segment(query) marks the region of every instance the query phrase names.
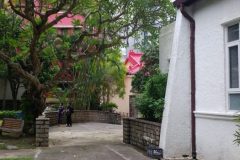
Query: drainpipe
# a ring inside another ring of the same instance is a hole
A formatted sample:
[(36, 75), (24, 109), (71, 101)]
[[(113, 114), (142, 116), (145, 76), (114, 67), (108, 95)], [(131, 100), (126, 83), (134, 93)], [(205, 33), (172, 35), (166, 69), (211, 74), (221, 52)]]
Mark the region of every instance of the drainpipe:
[(195, 93), (196, 87), (195, 70), (195, 21), (184, 9), (184, 5), (182, 2), (180, 5), (180, 10), (183, 16), (189, 21), (190, 25), (190, 62), (191, 83), (191, 128), (192, 150), (192, 158), (195, 160), (197, 159), (196, 146), (196, 124), (194, 112), (196, 107), (195, 102)]

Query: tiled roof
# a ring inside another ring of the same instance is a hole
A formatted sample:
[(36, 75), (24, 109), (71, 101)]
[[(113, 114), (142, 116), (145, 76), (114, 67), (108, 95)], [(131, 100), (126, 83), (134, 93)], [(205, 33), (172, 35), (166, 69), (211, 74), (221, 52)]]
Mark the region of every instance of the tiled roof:
[(132, 51), (134, 50), (130, 50), (128, 54), (128, 56), (125, 61), (125, 65), (129, 64), (129, 67), (127, 69), (128, 74), (135, 74), (142, 68), (143, 64), (141, 61), (141, 56), (142, 58), (143, 53), (139, 52), (140, 53), (136, 52)]
[[(68, 14), (68, 16), (63, 18), (64, 19), (61, 19), (58, 23), (53, 26), (56, 28), (72, 28), (75, 26), (71, 23), (75, 20), (80, 20), (78, 21), (82, 22), (84, 21), (84, 17), (80, 15), (76, 15)], [(52, 15), (48, 18), (48, 22), (52, 22), (54, 19), (62, 14), (60, 11), (59, 13)]]

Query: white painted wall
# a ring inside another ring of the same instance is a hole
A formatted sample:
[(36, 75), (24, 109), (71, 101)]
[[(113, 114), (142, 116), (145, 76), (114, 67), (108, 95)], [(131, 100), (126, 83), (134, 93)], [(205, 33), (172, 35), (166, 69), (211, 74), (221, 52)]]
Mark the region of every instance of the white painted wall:
[[(12, 100), (12, 95), (9, 81), (7, 81), (7, 84), (5, 84), (5, 83), (3, 79), (0, 79), (0, 100), (1, 100), (5, 97), (6, 100)], [(18, 94), (17, 99), (20, 100), (23, 93), (25, 89), (22, 87), (20, 87), (19, 90)], [(5, 87), (4, 86), (6, 85), (6, 93), (4, 90)]]
[(172, 23), (164, 27), (160, 30), (159, 43), (159, 59), (160, 69), (162, 73), (168, 73), (169, 69), (170, 60), (172, 48), (173, 38), (174, 32), (175, 22)]
[[(212, 1), (203, 0), (195, 4), (193, 8), (194, 12), (193, 14), (196, 22), (196, 114), (197, 118), (196, 121), (197, 125), (196, 129), (197, 137), (197, 151), (200, 157), (206, 160), (240, 160), (240, 148), (233, 144), (233, 135), (236, 129), (235, 123), (231, 120), (233, 117), (232, 111), (228, 111), (226, 87), (226, 58), (224, 34), (224, 25), (221, 24), (240, 18), (240, 0), (210, 0)], [(209, 116), (203, 116), (207, 114)]]
[(182, 155), (191, 155), (191, 123), (190, 119), (191, 115), (190, 108), (190, 83), (189, 52), (189, 33), (190, 35), (189, 25), (188, 21), (183, 17), (179, 10), (177, 13), (177, 19), (175, 25), (175, 31), (173, 39), (173, 45), (170, 64), (165, 101), (165, 107), (163, 115), (163, 119), (162, 123), (160, 141), (160, 148), (162, 148), (164, 152), (164, 158), (182, 157)]
[[(196, 22), (196, 106), (195, 117), (196, 115), (196, 137), (198, 158), (206, 160), (240, 160), (240, 147), (233, 143), (234, 137), (233, 135), (236, 129), (236, 125), (233, 119), (236, 114), (232, 111), (228, 110), (226, 86), (226, 61), (224, 25), (237, 20), (240, 21), (240, 0), (202, 0), (196, 2), (191, 8), (193, 17)], [(190, 104), (189, 57), (187, 56), (189, 53), (189, 24), (182, 16), (178, 10), (173, 43), (172, 54), (170, 63), (168, 84), (167, 88), (165, 109), (161, 131), (160, 147), (164, 149), (165, 157), (180, 157), (184, 153), (191, 154), (191, 142), (187, 139), (187, 135), (191, 137), (189, 130), (190, 126), (188, 122), (190, 114)], [(187, 141), (181, 140), (181, 138)]]
[(240, 147), (233, 143), (234, 137), (233, 135), (237, 128), (235, 123), (233, 121), (233, 116), (232, 114), (228, 114), (228, 115), (224, 113), (220, 114), (221, 113), (212, 113), (206, 112), (208, 113), (198, 112), (200, 113), (196, 113), (196, 126), (197, 130), (196, 134), (197, 140), (196, 138), (197, 148), (198, 158), (202, 160), (239, 160), (240, 158)]

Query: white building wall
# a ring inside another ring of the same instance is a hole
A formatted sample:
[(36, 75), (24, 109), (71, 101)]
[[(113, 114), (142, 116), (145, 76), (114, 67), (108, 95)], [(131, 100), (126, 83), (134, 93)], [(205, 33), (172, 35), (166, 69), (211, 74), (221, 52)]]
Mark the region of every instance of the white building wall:
[(164, 27), (160, 30), (159, 43), (159, 59), (160, 69), (162, 73), (168, 73), (169, 69), (170, 60), (172, 48), (173, 39), (175, 24), (175, 22), (172, 23)]
[[(237, 129), (236, 124), (233, 120), (236, 113), (228, 109), (227, 100), (226, 75), (227, 77), (226, 68), (225, 35), (224, 33), (225, 25), (235, 21), (240, 21), (240, 0), (201, 0), (192, 5), (192, 15), (196, 22), (196, 83), (196, 109), (195, 113), (196, 119), (196, 141), (198, 158), (205, 160), (240, 160), (240, 147), (233, 143), (234, 137), (234, 133)], [(170, 65), (165, 107), (161, 131), (160, 147), (164, 149), (164, 153), (165, 157), (180, 157), (184, 154), (191, 154), (190, 130), (190, 102), (189, 57), (187, 56), (189, 53), (189, 23), (181, 15), (180, 11), (178, 10), (174, 36), (171, 60)]]
[(177, 19), (175, 23), (175, 28), (173, 40), (173, 44), (170, 65), (168, 77), (167, 87), (165, 99), (165, 103), (161, 130), (160, 141), (160, 148), (162, 148), (164, 152), (164, 158), (182, 157), (182, 155), (191, 155), (191, 124), (190, 89), (190, 73), (189, 62), (190, 64), (189, 36), (190, 32), (189, 27), (189, 22), (183, 17), (179, 10), (177, 13)]
[(240, 0), (214, 0), (210, 1), (204, 0), (195, 4), (193, 8), (194, 12), (194, 18), (196, 22), (196, 118), (197, 150), (199, 157), (205, 160), (240, 160), (240, 148), (233, 143), (234, 137), (233, 135), (236, 129), (236, 125), (233, 121), (233, 112), (228, 110), (226, 86), (226, 63), (225, 40), (224, 31), (225, 27), (223, 24), (231, 21), (235, 19), (240, 19)]
[(4, 96), (6, 100), (12, 99), (11, 91), (9, 82), (4, 80), (5, 79), (0, 79), (0, 100), (4, 99)]
[[(9, 81), (7, 80), (6, 84), (4, 79), (0, 79), (0, 100), (3, 100), (5, 96), (5, 100), (12, 100), (12, 95)], [(25, 90), (24, 87), (19, 87), (17, 99), (20, 100), (22, 95), (23, 94)], [(6, 89), (6, 91), (3, 90)]]

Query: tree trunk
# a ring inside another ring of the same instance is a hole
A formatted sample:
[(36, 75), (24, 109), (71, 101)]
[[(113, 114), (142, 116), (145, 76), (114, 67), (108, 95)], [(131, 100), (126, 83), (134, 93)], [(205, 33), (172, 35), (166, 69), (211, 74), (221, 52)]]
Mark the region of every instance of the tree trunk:
[(107, 103), (111, 102), (110, 101), (110, 90), (111, 89), (107, 88)]
[(43, 91), (41, 91), (33, 90), (32, 93), (32, 98), (34, 106), (36, 109), (35, 118), (36, 118), (44, 112), (45, 108), (45, 98), (43, 96)]
[(24, 130), (26, 133), (33, 134), (35, 133), (35, 121), (38, 116), (42, 114), (45, 108), (45, 99), (43, 95), (43, 91), (42, 90), (38, 90), (34, 87), (31, 87), (26, 90), (22, 98), (22, 109), (24, 116), (25, 123), (24, 128)]
[(11, 78), (9, 78), (10, 85), (11, 89), (12, 96), (13, 104), (14, 109), (17, 109), (17, 97), (20, 83), (17, 79)]
[(0, 8), (1, 10), (4, 6), (4, 0), (0, 0)]
[(3, 110), (6, 109), (6, 99), (7, 85), (7, 78), (4, 78), (3, 81), (3, 95), (2, 99), (3, 97), (2, 102), (2, 108)]
[(9, 65), (8, 65), (7, 69), (8, 73), (8, 82), (9, 80), (12, 95), (13, 105), (14, 110), (17, 110), (17, 99), (18, 91), (20, 83), (20, 79), (18, 75), (17, 76), (15, 72), (14, 71), (14, 69), (13, 71)]
[(43, 95), (43, 90), (38, 90), (34, 87), (31, 87), (31, 88), (27, 90), (24, 96), (25, 96), (25, 100), (29, 102), (31, 106), (29, 106), (27, 107), (32, 107), (30, 108), (32, 109), (28, 108), (28, 110), (33, 113), (30, 114), (34, 115), (34, 119), (41, 115), (42, 115), (43, 111), (44, 113), (45, 107), (45, 97)]

